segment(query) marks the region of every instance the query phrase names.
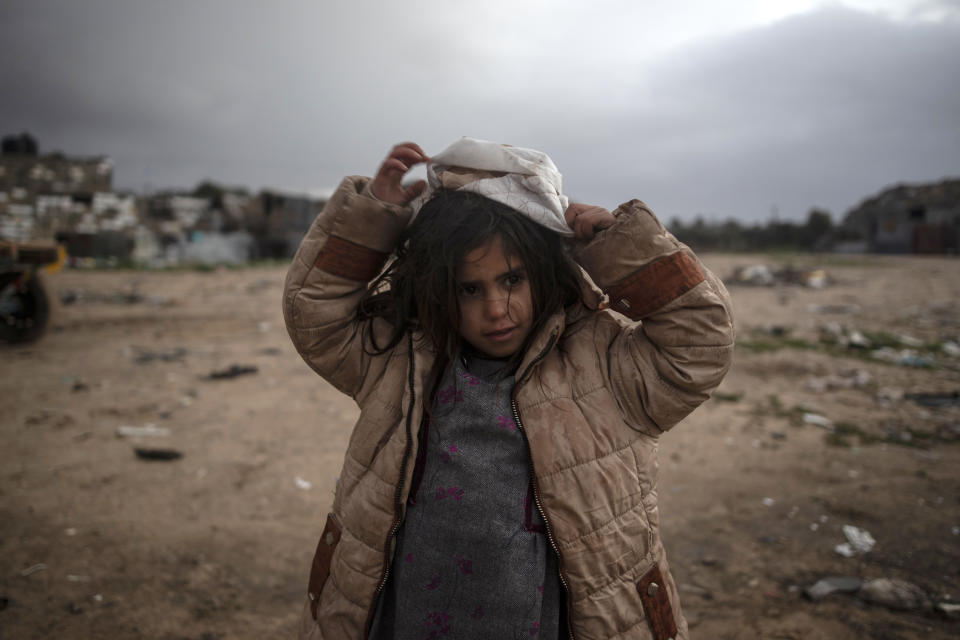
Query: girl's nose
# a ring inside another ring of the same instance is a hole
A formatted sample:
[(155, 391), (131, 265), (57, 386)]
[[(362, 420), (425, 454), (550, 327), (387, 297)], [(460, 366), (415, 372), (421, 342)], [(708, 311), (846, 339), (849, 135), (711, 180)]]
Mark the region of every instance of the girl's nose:
[(497, 319), (506, 315), (508, 301), (506, 296), (497, 295), (486, 300), (485, 309), (487, 316), (492, 319)]

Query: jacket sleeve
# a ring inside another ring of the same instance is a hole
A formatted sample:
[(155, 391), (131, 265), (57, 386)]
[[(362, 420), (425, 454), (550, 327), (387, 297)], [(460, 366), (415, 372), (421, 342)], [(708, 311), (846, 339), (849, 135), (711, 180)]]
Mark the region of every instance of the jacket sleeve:
[(615, 209), (615, 225), (597, 233), (590, 242), (575, 249), (577, 260), (609, 297), (609, 308), (627, 317), (605, 343), (609, 383), (625, 415), (641, 429), (655, 436), (672, 427), (702, 403), (719, 384), (729, 368), (733, 352), (734, 330), (730, 297), (721, 281), (709, 271), (689, 249), (668, 232), (650, 210), (640, 200), (633, 200)]
[[(357, 306), (367, 291), (367, 285), (379, 273), (412, 214), (408, 208), (387, 204), (372, 197), (367, 188), (368, 178), (346, 177), (304, 236), (286, 277), (283, 296), (283, 310), (287, 330), (295, 346), (308, 365), (342, 392), (356, 398), (366, 378), (377, 373), (371, 368), (382, 367), (385, 357), (369, 355), (368, 323), (358, 321), (356, 315)], [(378, 338), (385, 337), (388, 327), (379, 319), (373, 326)]]

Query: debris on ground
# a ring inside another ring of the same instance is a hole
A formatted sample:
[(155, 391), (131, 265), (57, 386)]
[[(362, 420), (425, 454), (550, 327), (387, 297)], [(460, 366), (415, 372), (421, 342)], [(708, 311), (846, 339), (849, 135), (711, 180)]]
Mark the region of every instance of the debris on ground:
[(85, 303), (90, 302), (108, 304), (137, 304), (145, 301), (145, 297), (139, 292), (139, 282), (134, 282), (128, 287), (122, 290), (109, 293), (90, 292), (83, 289), (67, 289), (61, 292), (60, 297), (61, 304), (69, 305), (81, 302)]
[(135, 364), (144, 364), (155, 361), (171, 362), (175, 361), (179, 361), (186, 355), (187, 350), (183, 348), (176, 348), (169, 350), (152, 351), (135, 347), (136, 354), (134, 358)]
[(875, 398), (881, 404), (891, 404), (899, 402), (906, 396), (902, 389), (894, 387), (882, 387), (877, 390)]
[(139, 448), (134, 449), (137, 458), (148, 461), (171, 461), (179, 459), (184, 456), (180, 451), (173, 449)]
[(936, 342), (928, 344), (914, 337), (903, 334), (891, 334), (883, 332), (872, 332), (842, 325), (836, 322), (829, 322), (819, 328), (819, 341), (823, 344), (859, 352), (859, 355), (868, 357), (869, 359), (904, 366), (924, 368), (932, 367), (937, 363), (934, 354), (941, 350), (941, 344)]
[(915, 584), (899, 579), (880, 578), (865, 582), (857, 594), (862, 600), (896, 610), (930, 610), (932, 606), (930, 600), (925, 592)]
[(164, 437), (170, 435), (170, 429), (163, 427), (158, 427), (152, 423), (148, 423), (142, 426), (128, 426), (124, 425), (120, 426), (116, 429), (116, 433), (117, 437)]
[(939, 602), (935, 607), (936, 611), (949, 619), (960, 619), (960, 604), (945, 602)]
[(296, 487), (302, 490), (310, 490), (312, 487), (312, 483), (306, 480), (299, 476), (295, 476), (294, 481)]
[(908, 393), (903, 396), (921, 406), (933, 408), (940, 408), (960, 406), (960, 391), (955, 391), (951, 393)]
[(70, 385), (72, 392), (79, 392), (88, 391), (90, 386), (78, 377), (72, 376), (68, 376), (64, 378), (65, 382)]
[(775, 282), (775, 278), (771, 269), (763, 264), (755, 264), (735, 267), (734, 272), (727, 282), (734, 284), (760, 286), (772, 286)]
[(923, 368), (928, 368), (934, 366), (934, 361), (932, 357), (925, 355), (921, 355), (917, 350), (908, 348), (899, 350), (886, 346), (870, 352), (871, 358), (904, 366)]
[(735, 267), (732, 275), (724, 281), (730, 284), (757, 286), (794, 285), (818, 289), (825, 288), (833, 282), (825, 270), (818, 268), (798, 268), (791, 265), (775, 270), (764, 264), (760, 263), (751, 265), (742, 265)]
[(805, 384), (805, 388), (809, 391), (817, 393), (847, 389), (862, 388), (870, 384), (872, 377), (867, 371), (860, 369), (842, 370), (836, 374), (832, 374), (825, 376), (808, 378)]
[(721, 392), (717, 391), (712, 394), (712, 398), (717, 401), (722, 402), (727, 402), (734, 403), (738, 402), (742, 399), (743, 395), (742, 393), (731, 393)]
[(843, 525), (842, 530), (848, 541), (835, 547), (835, 551), (839, 554), (849, 558), (859, 554), (865, 554), (872, 550), (876, 543), (876, 541), (868, 531), (851, 525)]
[(212, 371), (208, 376), (208, 379), (213, 380), (219, 380), (230, 379), (249, 374), (253, 374), (258, 372), (258, 367), (251, 365), (242, 365), (234, 364), (225, 369)]
[(833, 425), (832, 421), (824, 416), (814, 413), (807, 412), (802, 414), (802, 419), (804, 423), (819, 427), (828, 430), (832, 429)]
[(20, 574), (21, 576), (26, 577), (38, 572), (47, 570), (47, 565), (43, 563), (37, 563), (21, 571)]
[(854, 593), (860, 590), (862, 583), (861, 578), (846, 576), (831, 576), (820, 580), (805, 589), (803, 593), (809, 599), (813, 601), (818, 601), (833, 593)]

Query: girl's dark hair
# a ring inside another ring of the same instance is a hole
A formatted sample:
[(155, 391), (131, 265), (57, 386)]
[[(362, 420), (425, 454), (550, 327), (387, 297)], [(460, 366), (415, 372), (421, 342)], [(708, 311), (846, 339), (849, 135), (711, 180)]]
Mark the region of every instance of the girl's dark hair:
[[(497, 236), (502, 239), (504, 253), (510, 258), (516, 258), (525, 266), (531, 289), (533, 308), (532, 325), (528, 340), (538, 333), (551, 313), (580, 300), (580, 288), (575, 266), (562, 237), (503, 204), (471, 192), (440, 190), (426, 203), (401, 237), (395, 258), (370, 285), (368, 294), (360, 303), (358, 314), (361, 319), (384, 318), (393, 329), (384, 345), (373, 344), (373, 331), (366, 332), (371, 341), (369, 348), (372, 353), (382, 353), (394, 347), (408, 330), (420, 329), (438, 351), (437, 365), (443, 367), (459, 355), (461, 347), (460, 318), (456, 269), (466, 254)], [(518, 365), (527, 345), (513, 356)]]

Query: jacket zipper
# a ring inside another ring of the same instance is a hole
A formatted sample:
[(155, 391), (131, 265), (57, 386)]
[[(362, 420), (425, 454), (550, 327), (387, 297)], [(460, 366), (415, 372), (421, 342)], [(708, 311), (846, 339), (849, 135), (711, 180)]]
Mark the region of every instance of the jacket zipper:
[(365, 638), (369, 638), (370, 628), (380, 596), (389, 578), (391, 565), (390, 556), (390, 548), (393, 539), (399, 529), (402, 519), (400, 515), (403, 507), (401, 498), (406, 469), (410, 455), (412, 435), (411, 427), (413, 410), (415, 405), (415, 372), (414, 355), (412, 335), (409, 339), (410, 359), (410, 364), (408, 372), (408, 383), (410, 391), (410, 399), (405, 423), (406, 441), (400, 472), (395, 494), (395, 517), (385, 542), (384, 551), (384, 561), (382, 578), (375, 592), (365, 625)]
[[(569, 586), (562, 570), (562, 556), (556, 543), (551, 525), (541, 501), (539, 487), (534, 469), (533, 459), (525, 429), (523, 427), (516, 401), (516, 389), (519, 383), (514, 385), (514, 391), (511, 397), (511, 406), (517, 427), (527, 442), (528, 457), (531, 485), (533, 489), (534, 501), (539, 512), (544, 521), (548, 541), (558, 560), (558, 574), (567, 599), (566, 613), (567, 621), (567, 627), (570, 640), (575, 640), (571, 622), (571, 604), (569, 598)], [(545, 348), (531, 363), (524, 372), (522, 377), (525, 378), (527, 373), (540, 361), (545, 357), (555, 342), (556, 334), (554, 334)]]

